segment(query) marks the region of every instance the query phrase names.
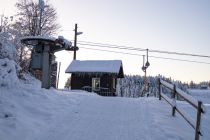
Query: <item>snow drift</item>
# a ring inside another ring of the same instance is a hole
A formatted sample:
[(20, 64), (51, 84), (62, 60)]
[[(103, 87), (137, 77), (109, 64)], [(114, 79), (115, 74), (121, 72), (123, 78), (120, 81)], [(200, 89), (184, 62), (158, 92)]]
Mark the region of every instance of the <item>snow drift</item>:
[(13, 43), (7, 38), (11, 37), (6, 33), (0, 33), (0, 87), (9, 87), (17, 85), (17, 84), (19, 81), (18, 77), (17, 76), (17, 71), (21, 69), (15, 61), (17, 60), (17, 52), (15, 47)]
[(5, 59), (0, 59), (0, 87), (4, 86), (9, 87), (11, 87), (17, 85), (17, 84), (19, 81), (19, 80), (17, 76), (17, 64), (12, 60), (7, 59), (9, 58), (3, 58)]

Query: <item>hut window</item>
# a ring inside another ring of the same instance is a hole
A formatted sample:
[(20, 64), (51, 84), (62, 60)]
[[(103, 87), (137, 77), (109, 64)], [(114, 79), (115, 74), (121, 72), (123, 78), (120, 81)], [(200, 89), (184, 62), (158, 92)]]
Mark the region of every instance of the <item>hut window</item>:
[(92, 78), (92, 89), (96, 91), (100, 90), (100, 78)]

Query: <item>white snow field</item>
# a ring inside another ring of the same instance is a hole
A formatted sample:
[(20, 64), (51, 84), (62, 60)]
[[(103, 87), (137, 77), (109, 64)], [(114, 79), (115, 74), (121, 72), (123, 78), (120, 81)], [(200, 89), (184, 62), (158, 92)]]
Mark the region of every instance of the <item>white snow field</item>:
[[(109, 97), (103, 97), (95, 94), (82, 91), (60, 91), (53, 89), (48, 90), (40, 88), (40, 83), (32, 81), (34, 79), (27, 79), (25, 82), (21, 81), (15, 87), (0, 87), (0, 140), (165, 140), (194, 140), (194, 131), (180, 115), (176, 114), (176, 118), (171, 116), (171, 107), (163, 100), (160, 101), (156, 98), (131, 98)], [(202, 116), (202, 131), (204, 136), (201, 137), (202, 140), (209, 140), (210, 136), (209, 132), (210, 122), (209, 106), (206, 106), (207, 113)], [(178, 102), (179, 105), (190, 111), (189, 107), (183, 102)]]

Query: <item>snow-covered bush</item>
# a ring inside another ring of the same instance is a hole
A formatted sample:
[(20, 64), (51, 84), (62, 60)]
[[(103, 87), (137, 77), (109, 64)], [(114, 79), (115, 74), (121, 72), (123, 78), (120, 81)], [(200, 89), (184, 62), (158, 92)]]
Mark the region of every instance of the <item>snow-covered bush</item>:
[(8, 87), (16, 85), (18, 83), (18, 79), (17, 74), (20, 69), (19, 65), (15, 62), (17, 62), (17, 52), (15, 46), (10, 39), (11, 35), (10, 34), (6, 32), (2, 32), (1, 34), (0, 32), (0, 87)]
[(9, 58), (3, 58), (5, 59), (0, 59), (0, 87), (8, 87), (15, 86), (19, 81), (18, 77), (17, 76), (17, 71), (15, 71), (19, 68), (17, 68), (17, 64), (12, 60), (7, 59)]
[(7, 59), (17, 61), (17, 51), (14, 44), (13, 44), (11, 40), (10, 42), (11, 35), (9, 33), (5, 32), (1, 33), (0, 34), (0, 59), (9, 58)]

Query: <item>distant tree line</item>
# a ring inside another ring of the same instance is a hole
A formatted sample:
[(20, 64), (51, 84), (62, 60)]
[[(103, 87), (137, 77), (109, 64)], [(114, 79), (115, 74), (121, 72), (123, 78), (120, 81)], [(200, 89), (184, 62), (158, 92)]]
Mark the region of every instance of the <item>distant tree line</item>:
[[(117, 96), (124, 97), (134, 97), (132, 98), (140, 97), (144, 88), (144, 76), (134, 75), (125, 75), (125, 78), (119, 79), (118, 78), (117, 91)], [(160, 77), (164, 80), (170, 83), (176, 84), (176, 86), (184, 91), (187, 91), (188, 88), (196, 88), (196, 89), (200, 88), (204, 85), (209, 86), (210, 88), (210, 81), (200, 82), (201, 83), (196, 83), (192, 81), (189, 83), (187, 83), (179, 81), (174, 80), (170, 78), (167, 78), (163, 76), (149, 76), (148, 79), (149, 87), (149, 91), (150, 95), (148, 96), (158, 96), (158, 78)], [(166, 88), (163, 88), (163, 92), (167, 94), (170, 94), (171, 91)]]
[[(135, 98), (140, 97), (144, 88), (144, 76), (136, 75), (125, 75), (125, 78), (119, 79), (118, 78), (117, 84), (117, 88), (116, 92), (117, 96), (124, 97), (128, 97)], [(158, 95), (158, 78), (161, 77), (163, 80), (168, 82), (169, 83), (176, 84), (177, 87), (184, 91), (188, 91), (186, 90), (190, 88), (193, 89), (198, 89), (205, 85), (210, 87), (210, 81), (200, 82), (201, 83), (196, 83), (192, 81), (189, 83), (182, 82), (180, 81), (174, 80), (171, 78), (167, 78), (163, 76), (159, 75), (161, 76), (152, 76), (146, 77), (148, 78), (149, 88), (149, 96), (153, 96), (157, 97)], [(71, 82), (71, 77), (69, 77), (65, 83), (65, 88), (70, 88)], [(162, 89), (163, 93), (168, 94), (169, 97), (171, 92), (171, 91), (166, 88), (164, 88)]]

